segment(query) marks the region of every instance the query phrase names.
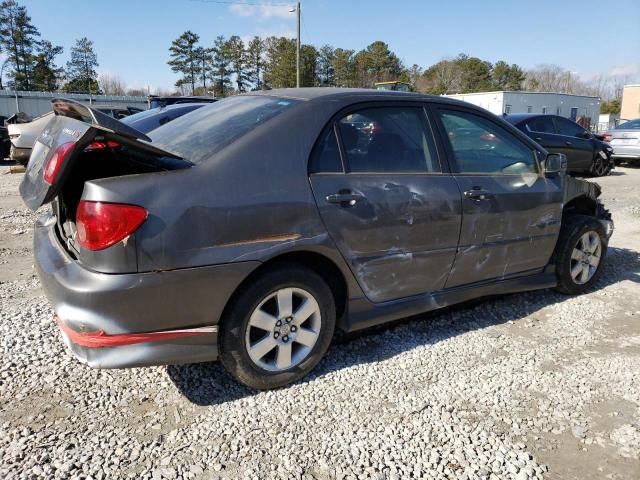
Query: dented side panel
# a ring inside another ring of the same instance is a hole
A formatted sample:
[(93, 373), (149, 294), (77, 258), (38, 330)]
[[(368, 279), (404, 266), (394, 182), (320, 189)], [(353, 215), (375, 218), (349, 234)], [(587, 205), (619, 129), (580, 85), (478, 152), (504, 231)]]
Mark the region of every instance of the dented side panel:
[(484, 200), (476, 200), (469, 198), (463, 199), (463, 222), (459, 248), (454, 266), (446, 286), (452, 287), (511, 275), (532, 270), (540, 270), (547, 264), (555, 246), (561, 225), (562, 213), (562, 182), (559, 176), (548, 178), (533, 173), (521, 175), (492, 175), (488, 176), (474, 175), (456, 177), (462, 191), (481, 189), (491, 193), (491, 197)]
[[(352, 174), (346, 175), (312, 175), (311, 182), (320, 212), (328, 231), (368, 298), (374, 302), (381, 302), (395, 298), (402, 298), (443, 288), (454, 260), (461, 222), (461, 196), (454, 179), (448, 175)], [(342, 190), (349, 190), (362, 195), (364, 199), (351, 206), (343, 206), (327, 202), (326, 197)]]

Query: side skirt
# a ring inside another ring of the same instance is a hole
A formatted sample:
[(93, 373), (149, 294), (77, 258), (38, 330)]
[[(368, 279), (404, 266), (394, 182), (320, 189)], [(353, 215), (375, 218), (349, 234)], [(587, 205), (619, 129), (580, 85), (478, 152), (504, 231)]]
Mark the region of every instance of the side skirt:
[(556, 287), (557, 279), (553, 268), (547, 267), (543, 273), (476, 284), (453, 288), (431, 293), (378, 304), (373, 303), (363, 298), (349, 300), (348, 316), (343, 324), (343, 328), (347, 333), (371, 327), (403, 318), (439, 309), (474, 299), (492, 295), (515, 293)]

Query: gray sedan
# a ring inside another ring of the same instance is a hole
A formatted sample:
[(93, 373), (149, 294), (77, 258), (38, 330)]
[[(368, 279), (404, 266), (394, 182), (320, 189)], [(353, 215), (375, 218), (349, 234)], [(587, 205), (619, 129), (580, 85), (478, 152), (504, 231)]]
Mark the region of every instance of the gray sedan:
[(299, 380), (322, 359), (337, 329), (349, 332), (486, 295), (555, 287), (566, 294), (580, 294), (593, 286), (602, 269), (613, 224), (599, 200), (599, 186), (565, 176), (566, 157), (549, 153), (510, 124), (482, 109), (452, 99), (397, 92), (320, 88), (279, 90), (234, 96), (204, 107), (145, 134), (84, 105), (65, 100), (54, 100), (54, 116), (37, 140), (20, 191), (27, 206), (34, 210), (51, 202), (51, 211), (36, 222), (34, 240), (35, 265), (65, 341), (79, 359), (94, 367), (111, 368), (220, 360), (235, 378), (253, 388), (274, 388)]
[(635, 162), (640, 162), (640, 118), (622, 123), (605, 134), (606, 140), (610, 143), (614, 150), (612, 156), (616, 162), (624, 161)]

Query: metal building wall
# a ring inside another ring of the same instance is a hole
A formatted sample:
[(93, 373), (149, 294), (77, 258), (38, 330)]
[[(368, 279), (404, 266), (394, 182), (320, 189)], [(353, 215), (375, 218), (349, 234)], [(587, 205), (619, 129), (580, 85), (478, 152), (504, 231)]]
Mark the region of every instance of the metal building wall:
[(144, 109), (148, 109), (148, 104), (147, 97), (141, 96), (123, 96), (103, 95), (73, 94), (42, 92), (35, 92), (4, 90), (0, 90), (0, 115), (8, 117), (19, 111), (26, 113), (29, 117), (33, 118), (51, 111), (51, 100), (54, 98), (66, 98), (89, 104), (102, 105), (131, 106)]

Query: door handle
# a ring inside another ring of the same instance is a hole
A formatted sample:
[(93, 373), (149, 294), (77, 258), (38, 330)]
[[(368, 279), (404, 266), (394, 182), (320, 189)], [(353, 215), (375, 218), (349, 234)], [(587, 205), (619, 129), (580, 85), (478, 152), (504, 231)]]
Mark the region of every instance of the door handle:
[(339, 193), (327, 195), (325, 200), (329, 203), (335, 204), (339, 204), (344, 207), (348, 206), (352, 206), (356, 204), (356, 202), (365, 199), (364, 195), (358, 193), (350, 192), (339, 192)]
[(543, 140), (542, 139), (541, 137), (535, 137), (535, 140), (539, 142)]
[(470, 199), (476, 201), (486, 200), (494, 198), (494, 196), (491, 192), (478, 188), (474, 188), (471, 190), (464, 192), (465, 197)]
[(565, 141), (565, 144), (569, 146), (573, 145), (571, 144), (573, 143), (569, 141)]

